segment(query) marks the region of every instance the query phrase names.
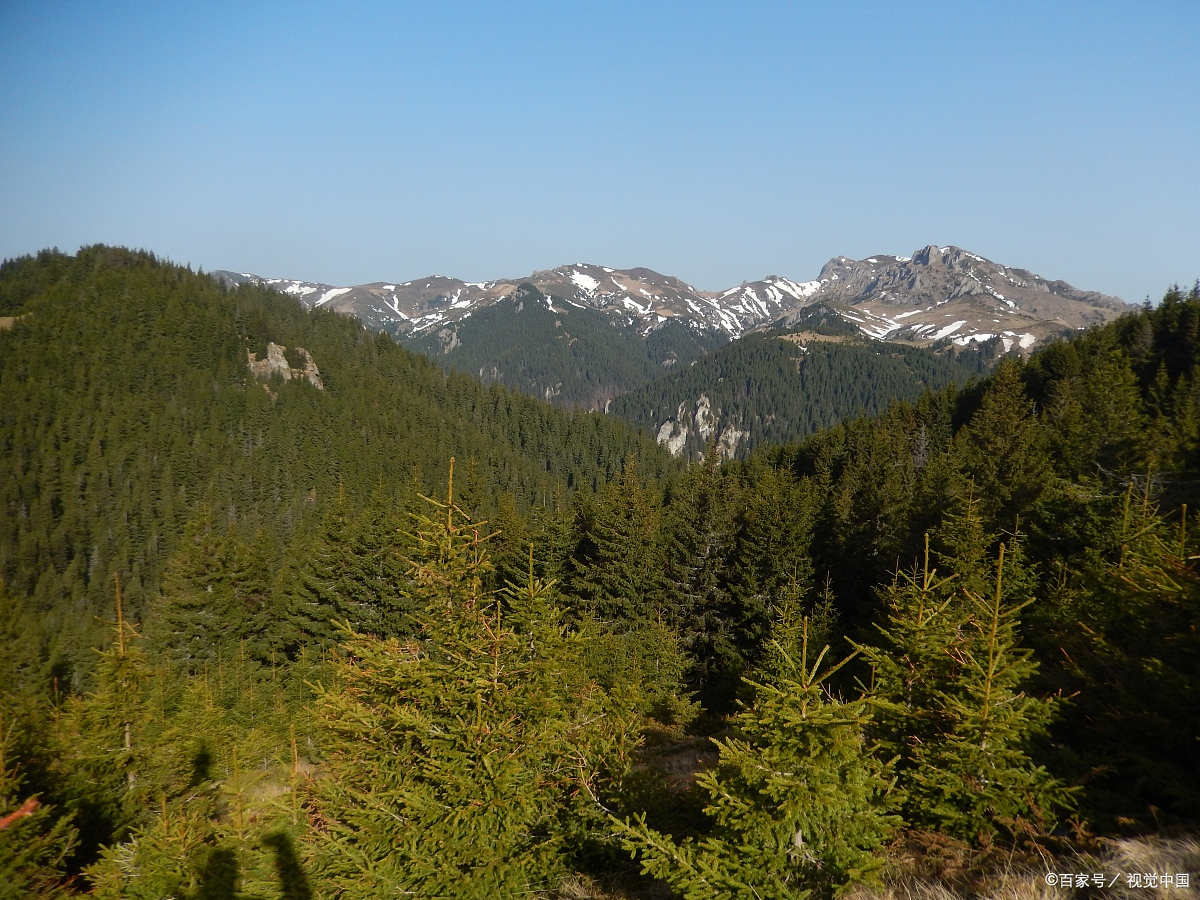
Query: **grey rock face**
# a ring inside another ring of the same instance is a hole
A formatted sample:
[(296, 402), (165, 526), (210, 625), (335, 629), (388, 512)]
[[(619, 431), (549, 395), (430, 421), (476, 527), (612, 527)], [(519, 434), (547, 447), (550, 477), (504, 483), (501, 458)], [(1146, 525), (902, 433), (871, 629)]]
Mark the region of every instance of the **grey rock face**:
[(248, 367), (255, 378), (268, 382), (274, 375), (278, 375), (285, 381), (293, 379), (305, 379), (318, 389), (323, 390), (324, 386), (318, 369), (309, 351), (300, 347), (295, 348), (302, 360), (301, 368), (291, 368), (285, 355), (286, 347), (270, 342), (267, 346), (267, 355), (265, 360), (258, 360), (255, 352), (247, 349)]
[[(1001, 265), (957, 247), (929, 245), (914, 252), (912, 257), (878, 256), (860, 260), (837, 257), (824, 266), (808, 302), (827, 304), (870, 337), (924, 344), (946, 339), (962, 345), (998, 337), (1008, 349), (1026, 351), (1050, 335), (1110, 321), (1131, 307), (1117, 298), (1078, 289), (1062, 281), (1050, 281), (1028, 271)], [(788, 327), (803, 316), (799, 307), (769, 322), (771, 327)]]

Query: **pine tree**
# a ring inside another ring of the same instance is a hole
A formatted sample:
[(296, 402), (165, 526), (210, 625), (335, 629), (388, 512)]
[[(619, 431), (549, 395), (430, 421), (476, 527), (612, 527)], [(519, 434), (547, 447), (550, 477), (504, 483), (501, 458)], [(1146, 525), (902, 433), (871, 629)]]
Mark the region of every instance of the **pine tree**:
[(455, 504), (452, 489), (446, 502), (432, 501), (437, 517), (419, 516), (412, 560), (412, 599), (422, 605), (417, 636), (405, 642), (348, 632), (336, 668), (337, 680), (320, 695), (318, 715), (326, 731), (329, 776), (319, 783), (314, 812), (323, 824), (314, 837), (323, 884), (346, 899), (402, 892), (439, 896), (492, 898), (553, 889), (570, 871), (570, 856), (587, 834), (599, 827), (597, 799), (608, 780), (624, 771), (635, 743), (637, 717), (586, 680), (577, 639), (563, 626), (552, 586), (532, 578), (521, 590), (510, 590), (504, 601), (485, 587), (491, 569), (482, 522), (471, 522)]
[(112, 626), (112, 644), (99, 652), (94, 691), (83, 697), (72, 698), (59, 722), (57, 740), (70, 777), (83, 779), (89, 786), (81, 794), (104, 815), (118, 834), (137, 821), (146, 790), (146, 783), (138, 781), (149, 750), (141, 738), (151, 715), (146, 696), (146, 686), (151, 674), (139, 633), (125, 620), (119, 579), (114, 577), (116, 592), (116, 619)]
[(833, 896), (853, 884), (871, 882), (882, 863), (876, 852), (898, 821), (883, 810), (889, 786), (888, 767), (864, 749), (863, 735), (870, 718), (865, 700), (842, 701), (828, 691), (827, 680), (845, 663), (820, 671), (827, 648), (810, 664), (806, 628), (801, 625), (799, 656), (794, 658), (783, 643), (796, 633), (795, 623), (781, 617), (772, 647), (773, 671), (786, 673), (769, 682), (751, 683), (755, 700), (734, 719), (735, 736), (717, 742), (721, 759), (715, 768), (701, 774), (697, 782), (710, 800), (705, 810), (713, 828), (705, 837), (680, 843), (648, 827), (644, 818), (618, 823), (628, 849), (640, 857), (645, 873), (663, 879), (684, 898), (794, 898)]
[(938, 534), (948, 551), (942, 560), (954, 574), (941, 577), (928, 564), (928, 538), (924, 569), (912, 575), (900, 573), (887, 593), (888, 623), (879, 627), (879, 645), (860, 647), (872, 668), (871, 699), (879, 711), (874, 736), (883, 753), (896, 755), (899, 792), (894, 796), (907, 825), (979, 844), (989, 843), (999, 831), (1015, 837), (1048, 832), (1056, 813), (1071, 806), (1070, 794), (1027, 754), (1031, 740), (1045, 733), (1058, 701), (1028, 696), (1022, 689), (1038, 671), (1031, 652), (1018, 646), (1019, 613), (1034, 601), (1028, 597), (1030, 582), (1022, 562), (1019, 541), (1000, 545), (997, 562), (989, 567), (981, 556), (987, 543), (975, 505), (968, 501), (963, 512), (948, 516)]
[(55, 898), (71, 896), (64, 864), (74, 848), (77, 836), (69, 818), (57, 815), (52, 807), (44, 805), (36, 795), (28, 793), (19, 767), (10, 754), (16, 743), (11, 724), (0, 712), (0, 899), (11, 900), (22, 898)]

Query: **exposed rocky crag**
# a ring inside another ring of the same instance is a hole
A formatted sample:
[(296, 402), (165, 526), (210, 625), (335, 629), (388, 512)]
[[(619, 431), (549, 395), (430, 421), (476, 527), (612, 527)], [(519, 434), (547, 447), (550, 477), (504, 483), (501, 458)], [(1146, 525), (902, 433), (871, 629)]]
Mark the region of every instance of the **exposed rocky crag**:
[[(1016, 348), (1024, 352), (1052, 335), (1110, 321), (1131, 308), (1118, 298), (1076, 288), (1064, 282), (1048, 280), (1026, 270), (1003, 266), (957, 247), (939, 247), (930, 245), (907, 257), (881, 255), (857, 261), (839, 257), (825, 264), (807, 303), (825, 303), (867, 335), (878, 339), (926, 344), (946, 339), (960, 345), (1000, 338), (1006, 351)], [(803, 312), (799, 307), (758, 327), (790, 327)]]
[(248, 366), (253, 376), (262, 381), (269, 381), (274, 375), (278, 375), (284, 380), (305, 379), (319, 390), (324, 390), (324, 385), (317, 367), (309, 351), (297, 346), (294, 351), (300, 356), (301, 363), (300, 367), (291, 367), (286, 356), (287, 347), (269, 341), (267, 345), (267, 358), (259, 361), (255, 352), (247, 349)]

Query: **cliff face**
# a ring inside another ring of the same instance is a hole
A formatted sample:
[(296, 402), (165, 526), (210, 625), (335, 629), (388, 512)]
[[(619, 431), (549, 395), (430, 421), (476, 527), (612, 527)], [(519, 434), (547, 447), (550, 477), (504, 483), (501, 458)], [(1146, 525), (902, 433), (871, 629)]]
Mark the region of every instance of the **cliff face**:
[(267, 358), (259, 361), (256, 353), (247, 349), (248, 366), (253, 376), (264, 381), (269, 381), (273, 375), (278, 374), (283, 380), (306, 379), (318, 389), (323, 390), (324, 386), (318, 369), (310, 353), (305, 348), (295, 347), (296, 352), (302, 357), (303, 363), (301, 368), (294, 368), (290, 366), (285, 354), (286, 347), (270, 342), (267, 346)]

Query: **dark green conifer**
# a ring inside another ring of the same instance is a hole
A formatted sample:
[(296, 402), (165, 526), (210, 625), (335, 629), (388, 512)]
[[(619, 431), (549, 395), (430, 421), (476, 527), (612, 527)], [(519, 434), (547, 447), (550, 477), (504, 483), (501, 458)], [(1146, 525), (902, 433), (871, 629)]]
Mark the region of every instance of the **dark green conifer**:
[(433, 502), (435, 513), (417, 517), (417, 542), (413, 552), (411, 597), (422, 605), (417, 636), (404, 642), (349, 632), (336, 668), (337, 679), (320, 696), (319, 717), (326, 731), (329, 775), (320, 782), (314, 811), (322, 823), (315, 836), (321, 877), (327, 888), (350, 900), (392, 893), (487, 898), (553, 890), (570, 872), (570, 855), (599, 824), (595, 800), (628, 764), (636, 739), (636, 716), (587, 681), (577, 639), (563, 626), (552, 586), (531, 578), (523, 588), (510, 590), (505, 602), (485, 587), (491, 570), (481, 522), (472, 522), (454, 503), (452, 490), (446, 502)]
[(1060, 668), (1056, 680), (1077, 696), (1068, 704), (1056, 737), (1065, 744), (1062, 763), (1087, 784), (1084, 809), (1100, 828), (1111, 829), (1134, 824), (1147, 828), (1167, 822), (1187, 821), (1200, 806), (1200, 771), (1195, 762), (1200, 733), (1200, 578), (1197, 568), (1198, 555), (1186, 506), (1176, 522), (1167, 522), (1144, 486), (1139, 498), (1132, 485), (1127, 490), (1115, 543), (1080, 573), (1067, 572), (1056, 598), (1061, 616), (1074, 626), (1061, 630)]
[(659, 525), (661, 510), (651, 490), (643, 484), (636, 458), (626, 459), (620, 478), (604, 486), (590, 506), (574, 568), (572, 587), (580, 596), (588, 613), (617, 629), (656, 617), (661, 588), (662, 570)]
[[(803, 604), (808, 601), (813, 585), (812, 538), (818, 500), (815, 493), (785, 470), (773, 467), (757, 471), (738, 505), (736, 545), (731, 562), (730, 592), (733, 596), (732, 626), (744, 661), (755, 663), (780, 612), (775, 606), (782, 602)], [(814, 644), (825, 644), (833, 634), (819, 634), (812, 630)], [(803, 613), (794, 610), (783, 617), (799, 621)], [(809, 610), (810, 625), (816, 624), (813, 611)]]
[(681, 843), (648, 827), (643, 818), (619, 824), (628, 849), (640, 857), (645, 872), (664, 880), (685, 899), (829, 897), (854, 884), (872, 882), (882, 863), (877, 851), (898, 821), (883, 809), (890, 782), (887, 767), (865, 749), (863, 733), (870, 719), (865, 700), (842, 701), (830, 692), (827, 681), (841, 665), (820, 671), (826, 650), (810, 663), (805, 628), (801, 626), (798, 658), (783, 644), (796, 635), (795, 623), (781, 617), (772, 649), (773, 671), (786, 673), (769, 682), (751, 683), (755, 700), (734, 719), (734, 736), (717, 742), (721, 758), (715, 768), (701, 774), (698, 783), (710, 800), (705, 810), (713, 828), (706, 836)]
[(690, 468), (674, 491), (664, 517), (663, 572), (660, 607), (663, 619), (678, 634), (684, 649), (693, 658), (691, 685), (705, 693), (730, 694), (745, 665), (744, 649), (734, 631), (739, 620), (730, 588), (736, 503), (734, 478), (723, 475), (715, 442), (710, 442), (704, 461)]
[(378, 487), (364, 511), (353, 513), (343, 493), (325, 515), (320, 534), (292, 555), (293, 567), (282, 576), (280, 589), (284, 620), (278, 627), (282, 646), (293, 656), (301, 646), (328, 647), (335, 641), (335, 622), (342, 622), (359, 631), (380, 636), (403, 635), (412, 632), (411, 614), (415, 611), (399, 590), (405, 579), (402, 555), (409, 541), (404, 525), (403, 508)]
[(0, 708), (0, 899), (11, 900), (22, 898), (54, 900), (72, 895), (65, 864), (75, 846), (77, 834), (68, 817), (62, 817), (26, 788), (21, 770), (12, 755), (16, 742), (12, 724)]

